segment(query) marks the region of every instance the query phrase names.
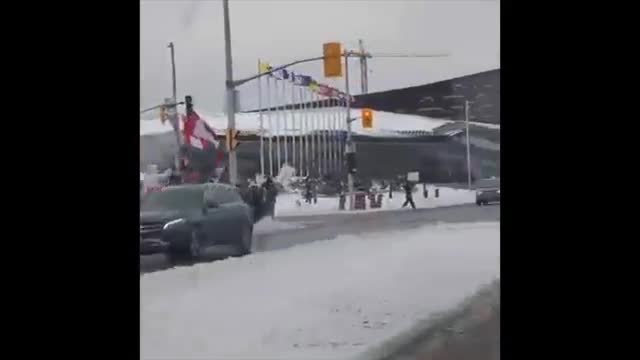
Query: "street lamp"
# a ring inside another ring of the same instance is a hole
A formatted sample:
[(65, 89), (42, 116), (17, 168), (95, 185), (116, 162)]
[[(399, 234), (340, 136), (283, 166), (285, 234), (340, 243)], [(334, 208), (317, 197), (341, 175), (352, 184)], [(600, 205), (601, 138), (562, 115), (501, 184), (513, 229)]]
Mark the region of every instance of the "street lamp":
[(465, 110), (466, 144), (466, 149), (467, 167), (467, 171), (468, 189), (471, 190), (471, 167), (470, 150), (470, 146), (469, 123), (469, 109), (471, 102), (465, 99)]

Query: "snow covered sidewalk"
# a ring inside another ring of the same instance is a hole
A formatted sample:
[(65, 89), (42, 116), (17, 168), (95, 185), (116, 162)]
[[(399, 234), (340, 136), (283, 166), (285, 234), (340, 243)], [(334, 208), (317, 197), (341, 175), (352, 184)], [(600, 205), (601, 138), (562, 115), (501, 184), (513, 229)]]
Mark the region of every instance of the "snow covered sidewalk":
[[(410, 205), (403, 209), (402, 206), (405, 200), (404, 192), (393, 192), (393, 198), (389, 200), (388, 193), (383, 194), (382, 208), (376, 209), (369, 209), (369, 201), (367, 198), (367, 209), (355, 211), (339, 211), (339, 199), (336, 197), (318, 197), (318, 204), (308, 204), (304, 202), (299, 194), (283, 194), (278, 196), (276, 204), (276, 216), (298, 216), (309, 215), (344, 214), (349, 215), (377, 211), (404, 210), (411, 210)], [(435, 187), (431, 186), (427, 186), (428, 192), (428, 199), (423, 197), (422, 185), (417, 186), (418, 191), (413, 193), (413, 198), (417, 208), (431, 208), (458, 205), (462, 204), (475, 203), (475, 191), (471, 191), (464, 189), (457, 189), (442, 187), (437, 187), (440, 192), (439, 197), (435, 199)]]
[(451, 308), (473, 293), (481, 286), (499, 277), (499, 222), (427, 226), (407, 231), (339, 237), (330, 241), (320, 241), (281, 250), (254, 254), (244, 257), (143, 275), (140, 280), (141, 308), (141, 359), (320, 359), (324, 358), (339, 359), (351, 358), (412, 326), (418, 321)]

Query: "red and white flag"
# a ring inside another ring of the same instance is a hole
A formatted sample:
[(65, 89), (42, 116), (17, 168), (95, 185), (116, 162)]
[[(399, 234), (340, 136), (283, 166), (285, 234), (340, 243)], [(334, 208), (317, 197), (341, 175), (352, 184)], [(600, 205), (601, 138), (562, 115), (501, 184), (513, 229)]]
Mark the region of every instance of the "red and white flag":
[(182, 117), (184, 124), (184, 131), (183, 129), (185, 143), (202, 150), (211, 148), (212, 146), (217, 149), (219, 143), (216, 138), (215, 132), (209, 126), (194, 110), (190, 114)]

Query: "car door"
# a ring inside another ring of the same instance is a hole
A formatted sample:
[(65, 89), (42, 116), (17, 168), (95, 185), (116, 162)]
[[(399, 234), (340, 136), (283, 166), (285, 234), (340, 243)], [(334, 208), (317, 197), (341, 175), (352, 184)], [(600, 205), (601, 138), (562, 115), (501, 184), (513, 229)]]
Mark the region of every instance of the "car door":
[(244, 203), (239, 194), (231, 187), (226, 187), (220, 191), (224, 194), (225, 203), (221, 206), (224, 210), (225, 220), (226, 224), (225, 229), (227, 238), (229, 243), (236, 243), (240, 239), (241, 229), (243, 222), (242, 214), (244, 210), (242, 206)]
[(222, 186), (213, 186), (206, 196), (215, 202), (215, 207), (208, 207), (206, 215), (205, 213), (207, 238), (214, 244), (228, 244), (234, 241), (234, 231), (233, 216), (229, 208), (230, 197), (227, 189)]
[(206, 234), (206, 238), (209, 245), (220, 244), (228, 244), (230, 239), (228, 231), (228, 215), (226, 212), (224, 204), (225, 200), (224, 194), (219, 187), (213, 186), (208, 188), (205, 194), (205, 205), (215, 203), (215, 206), (207, 206), (206, 212), (203, 216), (203, 228)]
[(247, 215), (250, 215), (250, 208), (245, 202), (238, 191), (230, 187), (229, 192), (230, 200), (228, 208), (230, 213), (233, 218), (234, 226), (234, 235), (236, 239), (240, 239), (242, 232), (243, 227), (247, 222)]

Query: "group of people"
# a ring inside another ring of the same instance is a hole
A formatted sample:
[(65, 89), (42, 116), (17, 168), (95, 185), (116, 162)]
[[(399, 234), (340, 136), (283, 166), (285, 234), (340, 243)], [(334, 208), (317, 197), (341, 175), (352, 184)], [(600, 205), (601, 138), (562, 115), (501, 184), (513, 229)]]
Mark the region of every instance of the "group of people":
[(239, 190), (246, 202), (252, 206), (254, 210), (254, 219), (257, 221), (265, 216), (269, 215), (273, 218), (275, 215), (275, 205), (278, 191), (271, 177), (267, 177), (263, 183), (259, 185), (254, 181), (250, 181), (246, 188), (238, 186)]

